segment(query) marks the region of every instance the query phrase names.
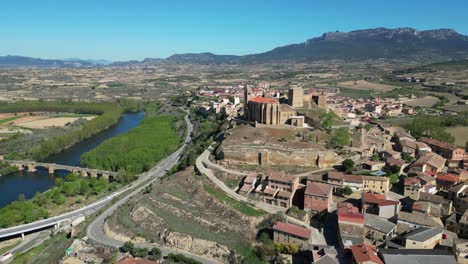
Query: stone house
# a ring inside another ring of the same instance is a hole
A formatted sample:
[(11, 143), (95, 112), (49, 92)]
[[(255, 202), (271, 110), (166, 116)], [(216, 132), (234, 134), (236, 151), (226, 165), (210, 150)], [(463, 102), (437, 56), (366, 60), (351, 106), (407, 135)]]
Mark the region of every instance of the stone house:
[(419, 195), (420, 193), (423, 189), (423, 185), (421, 181), (418, 177), (409, 177), (404, 179), (404, 196), (410, 198), (414, 200), (419, 200)]
[[(426, 192), (421, 192), (419, 198), (419, 202), (424, 202), (429, 204), (429, 214), (437, 217), (441, 217), (449, 215), (452, 213), (453, 209), (451, 200), (444, 199), (444, 197), (442, 196), (436, 195)], [(413, 209), (416, 209), (417, 212), (419, 208), (415, 208), (413, 204)]]
[(457, 233), (461, 238), (468, 238), (468, 211), (465, 211), (463, 214), (459, 213), (454, 213), (447, 218), (445, 224), (446, 229), (453, 232)]
[(362, 264), (384, 264), (384, 263), (379, 257), (377, 254), (377, 250), (375, 246), (365, 244), (361, 244), (359, 245), (353, 245), (348, 248), (350, 249), (352, 256), (352, 261), (353, 263)]
[(372, 244), (378, 246), (384, 243), (388, 240), (395, 236), (396, 232), (396, 224), (389, 221), (385, 219), (372, 214), (365, 214), (365, 223), (366, 236), (365, 234), (366, 239), (370, 240)]
[(443, 228), (439, 227), (420, 227), (416, 229), (405, 235), (405, 249), (432, 249), (436, 247), (440, 242), (443, 237)]
[(387, 193), (389, 190), (390, 186), (390, 182), (389, 177), (371, 176), (362, 176), (363, 180), (363, 191), (368, 192)]
[(362, 164), (363, 169), (372, 171), (381, 170), (385, 165), (385, 163), (384, 162), (376, 161), (367, 161), (363, 163)]
[(452, 249), (457, 261), (457, 263), (462, 264), (468, 264), (468, 241), (463, 239), (454, 239)]
[(292, 206), (292, 200), (295, 193), (299, 184), (299, 178), (297, 177), (280, 173), (271, 173), (268, 178), (267, 182), (268, 182), (267, 186), (262, 190), (258, 192), (261, 196), (264, 202), (268, 204), (279, 206), (284, 208), (288, 208)]
[(420, 141), (425, 143), (431, 147), (432, 151), (432, 152), (436, 153), (440, 155), (444, 158), (448, 160), (460, 161), (464, 159), (465, 151), (463, 148), (457, 147), (446, 142), (441, 141), (430, 138), (429, 138), (424, 137), (420, 139)]
[(367, 192), (362, 193), (362, 208), (363, 212), (368, 213), (374, 214), (386, 219), (391, 218), (399, 214), (400, 209), (400, 203), (397, 201), (387, 200), (384, 195), (375, 193)]
[(455, 186), (458, 182), (458, 177), (457, 175), (449, 174), (441, 174), (436, 176), (436, 185), (438, 190), (446, 190), (450, 189)]
[(415, 172), (417, 171), (424, 172), (434, 173), (435, 174), (441, 172), (444, 168), (446, 160), (441, 156), (435, 153), (428, 153), (422, 156), (413, 163), (410, 168)]
[(277, 222), (273, 227), (273, 241), (282, 244), (292, 244), (296, 245), (300, 249), (308, 249), (309, 247), (311, 235), (311, 230), (303, 227), (287, 223)]
[(464, 183), (453, 187), (452, 188), (448, 190), (448, 199), (452, 201), (453, 201), (453, 205), (456, 211), (460, 213), (464, 212), (468, 210), (468, 184)]
[(335, 187), (348, 187), (354, 192), (362, 192), (363, 188), (363, 180), (362, 176), (358, 175), (345, 174), (341, 172), (337, 172), (335, 171), (333, 172), (328, 172), (327, 177), (327, 183)]
[(308, 182), (306, 188), (304, 195), (304, 209), (312, 212), (319, 213), (325, 211), (329, 212), (331, 203), (333, 202), (333, 198), (332, 193), (333, 187), (327, 184), (319, 183)]

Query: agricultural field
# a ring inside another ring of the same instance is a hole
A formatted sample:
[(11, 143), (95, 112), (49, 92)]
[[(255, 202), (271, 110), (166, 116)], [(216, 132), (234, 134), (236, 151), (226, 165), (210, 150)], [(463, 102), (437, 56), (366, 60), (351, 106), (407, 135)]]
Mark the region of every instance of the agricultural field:
[(386, 84), (374, 83), (363, 80), (358, 80), (356, 81), (347, 81), (338, 83), (338, 86), (348, 88), (359, 90), (372, 91), (381, 91), (383, 92), (395, 89), (400, 87), (396, 86), (388, 85)]
[(462, 147), (465, 147), (466, 142), (468, 142), (468, 126), (459, 126), (455, 127), (448, 127), (447, 130), (455, 139), (455, 145)]
[(459, 113), (468, 111), (468, 105), (451, 105), (447, 106), (443, 106), (440, 108), (447, 110), (457, 112)]
[(425, 97), (415, 99), (410, 101), (405, 102), (406, 105), (413, 107), (418, 107), (416, 106), (422, 107), (429, 108), (433, 106), (435, 104), (440, 101), (440, 99), (434, 96), (423, 96)]

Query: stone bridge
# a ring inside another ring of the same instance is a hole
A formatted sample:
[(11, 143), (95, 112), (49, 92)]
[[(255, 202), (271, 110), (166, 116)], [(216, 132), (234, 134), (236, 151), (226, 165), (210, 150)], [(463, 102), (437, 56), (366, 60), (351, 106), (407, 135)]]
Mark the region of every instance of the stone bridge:
[(54, 174), (57, 170), (61, 170), (68, 171), (71, 173), (75, 173), (84, 177), (102, 177), (107, 179), (110, 177), (115, 178), (118, 172), (107, 171), (95, 169), (85, 168), (75, 166), (63, 165), (52, 163), (48, 163), (38, 162), (26, 160), (3, 160), (4, 163), (8, 163), (10, 166), (14, 166), (18, 168), (18, 170), (26, 170), (31, 172), (35, 171), (39, 168), (43, 168), (47, 169), (50, 174)]

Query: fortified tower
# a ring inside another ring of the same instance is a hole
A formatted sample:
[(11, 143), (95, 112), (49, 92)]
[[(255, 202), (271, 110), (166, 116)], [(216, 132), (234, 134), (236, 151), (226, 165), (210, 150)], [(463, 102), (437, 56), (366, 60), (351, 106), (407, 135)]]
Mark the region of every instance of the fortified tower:
[(247, 84), (244, 84), (244, 106), (243, 104), (244, 110), (244, 117), (247, 121), (249, 118), (248, 114), (249, 112), (248, 108), (248, 104), (249, 100), (253, 97), (253, 94), (251, 86)]
[(288, 92), (288, 104), (293, 108), (299, 108), (304, 106), (304, 92), (302, 87), (296, 85), (292, 85)]

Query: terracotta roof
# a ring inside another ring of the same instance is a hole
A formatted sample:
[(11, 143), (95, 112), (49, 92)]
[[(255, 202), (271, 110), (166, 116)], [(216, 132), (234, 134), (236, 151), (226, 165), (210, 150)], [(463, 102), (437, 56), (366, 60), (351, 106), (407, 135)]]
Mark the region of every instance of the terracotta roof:
[(362, 183), (363, 179), (362, 180), (362, 176), (358, 175), (345, 174), (341, 172), (331, 171), (333, 172), (328, 172), (328, 179), (338, 180), (340, 181), (356, 183)]
[(343, 214), (354, 214), (359, 213), (359, 209), (352, 204), (347, 202), (341, 202), (343, 203), (338, 203), (337, 208), (337, 213), (338, 215)]
[(388, 166), (391, 166), (396, 165), (400, 167), (402, 167), (405, 163), (405, 161), (401, 159), (396, 159), (391, 157), (389, 158), (388, 158), (386, 162)]
[(383, 264), (383, 261), (378, 257), (376, 248), (375, 246), (363, 244), (364, 245), (353, 245), (349, 247), (352, 253), (353, 257), (357, 264), (358, 263), (366, 263), (370, 262), (372, 263)]
[(261, 103), (277, 103), (279, 102), (275, 99), (267, 97), (262, 97), (258, 96), (260, 97), (255, 97), (249, 100), (249, 102), (252, 101), (252, 102)]
[(331, 185), (313, 182), (308, 182), (307, 185), (305, 192), (305, 194), (310, 195), (324, 197), (328, 197), (333, 187)]
[(380, 206), (391, 205), (396, 205), (400, 202), (389, 200), (387, 200), (384, 195), (380, 194), (376, 194), (369, 192), (365, 192), (361, 195), (363, 196), (363, 201), (367, 203), (371, 203), (376, 204)]
[(274, 172), (269, 175), (269, 180), (277, 181), (280, 182), (293, 183), (295, 181), (296, 177), (289, 175)]
[(311, 230), (295, 225), (281, 222), (277, 222), (273, 227), (274, 230), (280, 231), (297, 236), (308, 240), (310, 238), (311, 234)]
[(287, 198), (288, 199), (292, 196), (292, 192), (284, 191), (280, 190), (277, 195), (279, 197)]
[(416, 184), (421, 183), (420, 179), (417, 177), (409, 177), (404, 180), (404, 185), (407, 186), (415, 185)]
[(432, 153), (428, 153), (420, 157), (417, 161), (413, 163), (413, 166), (421, 166), (425, 164), (428, 164), (434, 167), (439, 168), (444, 166), (445, 164), (446, 159), (439, 155), (431, 152)]
[(439, 175), (436, 177), (436, 181), (443, 181), (455, 183), (458, 181), (458, 176), (453, 174), (441, 174), (443, 175)]
[(422, 138), (420, 138), (419, 141), (423, 142), (429, 145), (433, 145), (438, 147), (442, 149), (452, 150), (459, 149), (459, 147), (457, 147), (446, 142), (441, 141), (430, 138), (424, 137)]
[(364, 214), (358, 213), (354, 214), (339, 214), (338, 217), (338, 222), (341, 223), (351, 223), (360, 224), (364, 224), (365, 221)]

